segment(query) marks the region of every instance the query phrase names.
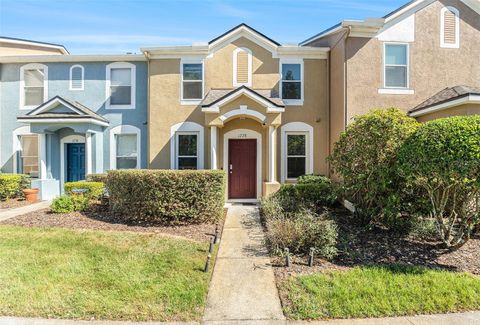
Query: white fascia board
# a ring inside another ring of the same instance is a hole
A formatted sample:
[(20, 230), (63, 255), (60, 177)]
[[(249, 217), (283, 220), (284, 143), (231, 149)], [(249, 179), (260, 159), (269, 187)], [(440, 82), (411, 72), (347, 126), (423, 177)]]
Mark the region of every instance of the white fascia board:
[(215, 49), (218, 47), (223, 47), (223, 43), (229, 43), (233, 40), (230, 39), (237, 39), (243, 36), (253, 41), (259, 45), (272, 49), (275, 49), (279, 46), (266, 38), (262, 36), (251, 30), (245, 26), (241, 26), (220, 38), (214, 41), (213, 43), (209, 44), (210, 49)]
[(361, 37), (370, 38), (376, 36), (383, 26), (384, 26), (385, 20), (383, 19), (370, 18), (363, 21), (351, 20), (346, 20), (341, 23), (344, 28), (349, 28), (350, 32), (349, 36), (354, 37)]
[(141, 48), (141, 50), (149, 59), (172, 58), (181, 58), (186, 56), (203, 57), (208, 56), (208, 45), (195, 45), (191, 46), (169, 46), (161, 47)]
[(416, 117), (421, 116), (438, 111), (444, 110), (449, 108), (454, 107), (465, 104), (480, 104), (480, 95), (471, 95), (451, 101), (443, 103), (410, 113), (408, 115), (412, 117)]
[(39, 55), (17, 56), (0, 56), (0, 63), (23, 63), (36, 62), (40, 63), (47, 62), (91, 62), (114, 61), (122, 61), (126, 62), (137, 61), (146, 61), (146, 57), (142, 54), (136, 55), (124, 54), (126, 55)]
[(39, 109), (38, 108), (33, 111), (33, 114), (27, 116), (35, 116), (50, 109), (55, 107), (59, 104), (61, 104), (65, 106), (75, 112), (81, 115), (86, 115), (70, 104), (59, 98), (55, 98), (54, 100), (47, 105), (44, 106)]
[(64, 124), (73, 123), (90, 123), (102, 126), (108, 126), (109, 124), (110, 123), (101, 121), (91, 118), (80, 118), (76, 119), (60, 118), (54, 118), (38, 119), (32, 118), (18, 117), (17, 120), (22, 123), (37, 123), (41, 124), (50, 123), (66, 123)]
[(302, 59), (300, 58), (309, 59), (327, 59), (330, 51), (330, 47), (320, 47), (298, 46), (281, 46), (277, 48), (276, 55), (274, 55), (274, 58), (297, 58)]
[(69, 55), (69, 53), (64, 46), (60, 45), (51, 44), (39, 42), (24, 40), (17, 39), (13, 39), (2, 37), (0, 37), (0, 42), (5, 43), (17, 44), (24, 45), (48, 48), (59, 50), (63, 55)]
[(305, 44), (307, 44), (315, 41), (319, 39), (336, 33), (346, 28), (344, 27), (340, 24), (338, 27), (332, 28), (332, 29), (318, 35), (305, 40), (298, 44), (301, 46), (302, 46)]

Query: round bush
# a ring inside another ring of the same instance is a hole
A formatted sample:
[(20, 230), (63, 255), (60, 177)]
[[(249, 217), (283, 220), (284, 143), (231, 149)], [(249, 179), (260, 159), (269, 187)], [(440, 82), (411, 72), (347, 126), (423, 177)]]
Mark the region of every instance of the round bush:
[(398, 190), (403, 187), (399, 184), (401, 180), (396, 176), (394, 165), (397, 157), (398, 150), (405, 140), (418, 128), (419, 124), (415, 119), (408, 117), (400, 109), (390, 108), (373, 110), (366, 114), (355, 118), (354, 122), (347, 127), (346, 131), (342, 133), (339, 140), (335, 145), (333, 152), (329, 159), (334, 170), (342, 179), (345, 198), (354, 203), (363, 222), (369, 222), (374, 217), (381, 216), (390, 203), (396, 201), (392, 196), (398, 195)]
[(84, 196), (92, 200), (96, 200), (100, 199), (104, 191), (105, 186), (103, 182), (89, 182), (81, 181), (79, 182), (68, 182), (64, 184), (65, 193), (69, 195), (78, 195), (80, 192)]
[(464, 116), (436, 120), (423, 124), (404, 144), (399, 152), (397, 166), (398, 173), (404, 176), (409, 183), (422, 188), (428, 197), (430, 204), (429, 214), (436, 220), (440, 236), (447, 246), (458, 246), (467, 241), (478, 221), (480, 210), (480, 116)]
[(90, 200), (88, 197), (81, 195), (76, 195), (74, 196), (61, 196), (53, 200), (53, 201), (50, 207), (51, 211), (55, 213), (70, 213), (76, 211), (83, 211), (88, 208), (90, 204)]

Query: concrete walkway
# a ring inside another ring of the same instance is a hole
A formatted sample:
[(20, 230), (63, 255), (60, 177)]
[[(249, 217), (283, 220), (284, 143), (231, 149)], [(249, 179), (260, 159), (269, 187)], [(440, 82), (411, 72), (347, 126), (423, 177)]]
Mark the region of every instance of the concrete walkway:
[(228, 211), (216, 263), (208, 295), (204, 319), (204, 324), (233, 324), (243, 320), (254, 323), (258, 321), (281, 321), (285, 319), (283, 314), (267, 249), (264, 243), (264, 235), (261, 226), (258, 208), (253, 206), (231, 206)]
[(21, 215), (36, 211), (37, 210), (44, 209), (49, 207), (51, 203), (51, 201), (42, 201), (40, 202), (21, 207), (10, 209), (5, 209), (4, 211), (0, 210), (0, 221), (2, 221)]

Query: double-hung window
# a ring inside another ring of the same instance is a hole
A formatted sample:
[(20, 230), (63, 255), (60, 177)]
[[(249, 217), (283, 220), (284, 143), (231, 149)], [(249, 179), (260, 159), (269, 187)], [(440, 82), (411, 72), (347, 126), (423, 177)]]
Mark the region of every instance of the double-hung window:
[(287, 104), (291, 104), (296, 105), (300, 104), (303, 99), (303, 86), (302, 82), (303, 76), (303, 63), (281, 63), (281, 97), (285, 102)]
[(384, 55), (384, 84), (385, 88), (409, 88), (409, 49), (408, 44), (385, 44)]
[(306, 175), (307, 163), (307, 133), (298, 133), (286, 133), (287, 148), (286, 167), (287, 175), (287, 179), (295, 179), (302, 175)]
[(116, 146), (116, 169), (132, 169), (137, 168), (138, 153), (137, 142), (137, 134), (115, 134)]
[(20, 158), (20, 171), (21, 173), (29, 175), (34, 178), (37, 178), (39, 174), (39, 156), (38, 135), (21, 135), (20, 138), (21, 147)]
[(182, 101), (189, 103), (193, 103), (202, 100), (203, 96), (203, 63), (182, 63), (182, 87), (181, 85)]
[(42, 68), (34, 68), (30, 69), (23, 69), (23, 83), (24, 87), (23, 92), (24, 97), (23, 107), (35, 107), (40, 105), (46, 100), (45, 95), (45, 87), (46, 73), (46, 69)]
[(107, 108), (116, 109), (131, 109), (135, 108), (135, 80), (136, 68), (134, 64), (128, 63), (122, 63), (118, 62), (107, 65)]
[(182, 132), (177, 134), (177, 169), (198, 169), (198, 134), (190, 132)]

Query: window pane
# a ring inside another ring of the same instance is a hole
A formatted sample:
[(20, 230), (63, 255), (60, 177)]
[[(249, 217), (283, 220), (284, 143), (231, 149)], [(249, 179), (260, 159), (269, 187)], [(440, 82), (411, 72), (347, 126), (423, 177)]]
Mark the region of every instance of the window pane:
[(300, 176), (305, 175), (305, 166), (306, 158), (304, 157), (288, 157), (287, 160), (287, 178), (297, 178)]
[(135, 169), (137, 166), (137, 161), (136, 157), (117, 157), (116, 163), (117, 161), (116, 168), (119, 169)]
[(113, 68), (115, 69), (111, 69), (111, 85), (114, 86), (131, 86), (131, 69), (129, 68)]
[(24, 78), (25, 86), (30, 87), (43, 87), (44, 76), (43, 69), (36, 69), (34, 70), (25, 70), (24, 73)]
[(178, 142), (179, 140), (178, 149), (178, 156), (197, 156), (197, 135), (178, 135)]
[(123, 135), (117, 135), (116, 138), (116, 146), (117, 156), (123, 156), (121, 157), (130, 156), (136, 157), (137, 155), (137, 136), (134, 134), (125, 134)]
[(30, 136), (21, 136), (21, 144), (22, 148), (21, 155), (21, 165), (22, 173), (29, 175), (32, 177), (38, 177), (38, 171), (39, 167), (38, 162), (38, 136), (34, 135)]
[(193, 157), (186, 158), (182, 157), (179, 157), (178, 160), (178, 169), (197, 169), (197, 158)]
[(407, 45), (396, 45), (388, 44), (390, 45), (386, 45), (385, 56), (385, 63), (388, 65), (392, 64), (395, 65), (407, 65)]
[(386, 67), (385, 76), (386, 81), (385, 84), (388, 87), (403, 87), (403, 88), (407, 87), (407, 67), (395, 66), (393, 67)]
[(202, 99), (202, 83), (200, 82), (184, 82), (183, 85), (183, 99)]
[(110, 104), (113, 105), (130, 105), (131, 103), (131, 87), (129, 86), (113, 86), (111, 87), (111, 91)]
[(282, 84), (282, 99), (301, 99), (301, 83), (299, 82), (287, 82), (283, 81)]
[(43, 94), (44, 96), (44, 88), (42, 87), (28, 87), (30, 88), (25, 88), (25, 105), (28, 106), (36, 106), (41, 105), (44, 101)]
[(282, 79), (285, 80), (296, 80), (300, 81), (301, 79), (301, 65), (299, 64), (282, 64)]
[(183, 67), (183, 80), (202, 80), (202, 64), (184, 64)]
[(306, 154), (305, 143), (305, 135), (287, 135), (287, 154), (288, 156), (295, 155), (304, 155)]

